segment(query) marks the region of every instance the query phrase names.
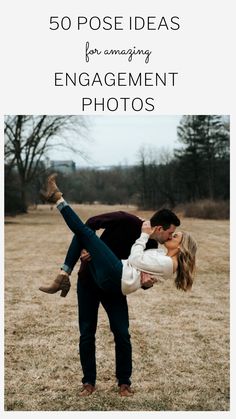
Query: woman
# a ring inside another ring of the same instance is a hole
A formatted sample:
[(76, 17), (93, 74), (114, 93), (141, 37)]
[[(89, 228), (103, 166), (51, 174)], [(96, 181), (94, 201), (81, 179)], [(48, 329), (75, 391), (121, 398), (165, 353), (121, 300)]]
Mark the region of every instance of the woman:
[[(90, 268), (92, 272), (94, 279), (98, 286), (104, 290), (111, 292), (121, 291), (125, 295), (135, 291), (141, 287), (141, 274), (144, 272), (149, 274), (157, 281), (169, 278), (176, 272), (175, 284), (177, 288), (185, 291), (190, 290), (192, 286), (195, 267), (196, 244), (192, 237), (187, 232), (178, 232), (174, 233), (172, 239), (168, 240), (164, 245), (168, 251), (165, 255), (162, 250), (156, 249), (145, 250), (146, 244), (154, 229), (147, 220), (143, 223), (141, 236), (133, 245), (128, 260), (119, 260), (103, 241), (98, 238), (94, 231), (85, 225), (67, 203), (64, 199), (56, 184), (55, 179), (56, 173), (48, 177), (46, 192), (41, 190), (41, 197), (49, 203), (56, 204), (64, 219), (68, 226), (79, 238), (83, 247), (87, 249), (91, 256)], [(61, 287), (65, 297), (69, 289), (62, 282)], [(47, 292), (44, 287), (40, 287), (41, 290)]]

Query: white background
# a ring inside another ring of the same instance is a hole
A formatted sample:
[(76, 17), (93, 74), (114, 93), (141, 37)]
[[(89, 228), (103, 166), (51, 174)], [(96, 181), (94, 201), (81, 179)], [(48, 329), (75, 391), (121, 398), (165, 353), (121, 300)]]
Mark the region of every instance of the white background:
[[(53, 1), (8, 0), (1, 2), (1, 23), (0, 32), (1, 50), (0, 87), (1, 159), (3, 168), (3, 114), (81, 114), (81, 96), (121, 96), (142, 97), (153, 96), (158, 97), (158, 107), (155, 114), (231, 114), (231, 179), (233, 179), (233, 165), (235, 154), (235, 62), (235, 29), (234, 0), (194, 0), (136, 1), (120, 0), (116, 2), (104, 1), (53, 0)], [(179, 71), (179, 77), (175, 88), (150, 89), (141, 88), (109, 89), (53, 88), (53, 74), (57, 71), (80, 72), (84, 71), (91, 72), (123, 71), (130, 72), (142, 71), (157, 72)], [(176, 15), (180, 17), (181, 29), (177, 31), (97, 31), (85, 30), (77, 31), (75, 27), (68, 31), (49, 31), (49, 17), (54, 16), (70, 16), (75, 23), (77, 16), (124, 16), (124, 20), (129, 16), (171, 16)], [(85, 63), (83, 51), (86, 40), (98, 48), (128, 48), (134, 46), (152, 50), (149, 65), (139, 58), (130, 63), (123, 57), (92, 58), (90, 63)], [(1, 278), (3, 275), (3, 169), (0, 174), (1, 204)], [(235, 412), (235, 403), (232, 390), (231, 395), (231, 412), (206, 412), (204, 416), (233, 416)], [(235, 231), (235, 215), (234, 194), (231, 181), (231, 238)], [(231, 369), (235, 368), (235, 345), (232, 333), (231, 346)], [(231, 265), (231, 301), (235, 296), (235, 287), (233, 279), (236, 268)], [(231, 257), (235, 249), (232, 239), (231, 248)], [(236, 378), (231, 374), (232, 389)], [(3, 343), (3, 320), (0, 335)], [(1, 303), (1, 318), (3, 319), (3, 303)], [(1, 296), (3, 296), (3, 281), (1, 281)], [(175, 413), (182, 416), (180, 412), (166, 413), (167, 416)], [(0, 384), (3, 389), (3, 371)], [(195, 413), (185, 412), (188, 417)], [(3, 370), (3, 347), (2, 349), (2, 372)]]
[[(5, 114), (13, 113), (32, 114), (79, 114), (81, 110), (81, 95), (109, 96), (129, 94), (134, 97), (138, 95), (149, 96), (151, 88), (93, 88), (89, 89), (77, 87), (62, 88), (53, 86), (53, 76), (56, 71), (78, 72), (135, 71), (163, 72), (174, 71), (179, 72), (178, 81), (175, 88), (153, 88), (158, 97), (157, 114), (190, 114), (199, 113), (226, 114), (230, 108), (230, 99), (234, 74), (232, 45), (233, 41), (233, 29), (235, 25), (233, 10), (233, 1), (200, 0), (196, 1), (179, 0), (167, 1), (142, 1), (130, 2), (122, 0), (115, 2), (104, 1), (94, 2), (79, 2), (75, 0), (39, 2), (27, 0), (15, 1), (4, 1), (4, 17), (1, 23), (1, 43), (4, 39), (2, 47), (1, 84), (1, 112)], [(130, 16), (180, 16), (181, 29), (177, 31), (166, 30), (154, 31), (143, 30), (139, 31), (106, 31), (102, 30), (92, 31), (87, 26), (78, 31), (76, 27), (76, 16), (124, 16), (124, 22)], [(84, 58), (84, 49), (86, 40), (98, 48), (128, 48), (134, 46), (152, 50), (149, 64), (145, 64), (142, 58), (137, 56), (132, 63), (128, 63), (126, 57), (95, 57), (87, 64)], [(70, 30), (50, 31), (49, 26), (49, 16), (66, 16), (71, 16), (73, 24)]]

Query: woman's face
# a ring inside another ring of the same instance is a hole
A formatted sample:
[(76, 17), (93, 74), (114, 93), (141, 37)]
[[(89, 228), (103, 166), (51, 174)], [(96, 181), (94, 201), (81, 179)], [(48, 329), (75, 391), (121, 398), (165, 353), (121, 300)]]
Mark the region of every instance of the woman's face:
[(164, 243), (164, 246), (169, 250), (174, 250), (179, 248), (181, 242), (183, 237), (183, 233), (180, 231), (176, 231), (178, 232), (173, 233), (172, 238), (168, 240)]

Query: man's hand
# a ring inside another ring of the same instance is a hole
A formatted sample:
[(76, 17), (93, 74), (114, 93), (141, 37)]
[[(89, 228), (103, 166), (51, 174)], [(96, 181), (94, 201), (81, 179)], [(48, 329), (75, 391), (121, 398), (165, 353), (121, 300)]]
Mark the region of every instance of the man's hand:
[(147, 288), (149, 288), (153, 286), (153, 284), (157, 281), (153, 278), (152, 278), (151, 274), (149, 274), (145, 272), (141, 272), (141, 286)]
[(90, 254), (86, 249), (82, 249), (80, 256), (80, 260), (83, 262), (88, 262), (92, 260), (90, 259), (92, 259)]

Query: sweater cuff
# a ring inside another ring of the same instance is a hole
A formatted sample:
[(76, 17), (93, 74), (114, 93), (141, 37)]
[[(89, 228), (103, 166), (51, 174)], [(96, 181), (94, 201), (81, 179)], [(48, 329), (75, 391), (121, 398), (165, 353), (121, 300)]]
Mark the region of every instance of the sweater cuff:
[(150, 237), (148, 233), (142, 232), (140, 236), (140, 238), (146, 240), (144, 241), (148, 241), (149, 237)]

